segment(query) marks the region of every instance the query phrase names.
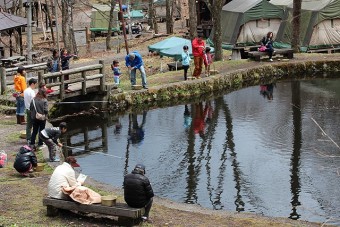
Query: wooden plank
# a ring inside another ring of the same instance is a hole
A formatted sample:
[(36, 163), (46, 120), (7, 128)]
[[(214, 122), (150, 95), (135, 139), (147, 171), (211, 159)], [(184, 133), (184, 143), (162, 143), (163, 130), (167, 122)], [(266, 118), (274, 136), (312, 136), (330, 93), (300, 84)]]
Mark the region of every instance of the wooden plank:
[(98, 79), (103, 77), (103, 74), (97, 74), (93, 75), (87, 76), (86, 77), (87, 80), (91, 80)]
[(132, 208), (127, 205), (128, 204), (119, 203), (115, 206), (110, 207), (108, 206), (104, 206), (100, 204), (92, 204), (88, 205), (82, 204), (72, 201), (62, 200), (50, 198), (44, 198), (43, 201), (43, 205), (46, 206), (51, 206), (55, 208), (69, 210), (75, 210), (83, 212), (97, 213), (115, 216), (119, 216), (131, 218), (136, 219), (136, 218), (140, 218), (144, 212), (144, 208)]

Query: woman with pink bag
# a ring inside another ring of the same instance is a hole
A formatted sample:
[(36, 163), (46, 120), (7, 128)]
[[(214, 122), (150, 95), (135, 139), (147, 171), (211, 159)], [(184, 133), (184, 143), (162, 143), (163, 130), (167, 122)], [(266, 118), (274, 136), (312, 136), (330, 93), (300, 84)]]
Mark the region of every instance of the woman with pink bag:
[(273, 55), (274, 50), (273, 47), (273, 32), (268, 32), (267, 35), (262, 38), (261, 43), (261, 48), (260, 46), (259, 51), (266, 52), (268, 52), (269, 56), (269, 61), (273, 61), (272, 57)]

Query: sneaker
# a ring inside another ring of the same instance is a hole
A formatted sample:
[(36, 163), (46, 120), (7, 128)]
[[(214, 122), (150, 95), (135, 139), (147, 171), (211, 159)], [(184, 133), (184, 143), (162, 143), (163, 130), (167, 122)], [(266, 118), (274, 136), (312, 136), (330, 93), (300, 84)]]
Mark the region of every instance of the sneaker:
[(142, 221), (145, 222), (149, 223), (153, 223), (153, 222), (150, 218), (143, 216), (142, 217)]
[(148, 87), (147, 86), (143, 86), (144, 89), (148, 89)]
[(273, 62), (273, 59), (269, 59), (270, 62)]
[(60, 162), (60, 159), (58, 158), (53, 158), (55, 159), (50, 159), (50, 162)]

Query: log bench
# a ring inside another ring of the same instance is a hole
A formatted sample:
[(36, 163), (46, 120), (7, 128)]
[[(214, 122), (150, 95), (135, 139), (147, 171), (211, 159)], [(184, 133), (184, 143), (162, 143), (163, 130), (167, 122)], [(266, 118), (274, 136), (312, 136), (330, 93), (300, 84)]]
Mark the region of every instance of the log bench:
[[(293, 58), (294, 50), (292, 49), (275, 49), (275, 53), (274, 51), (273, 56), (281, 55), (282, 56), (285, 58), (291, 59)], [(268, 52), (253, 51), (249, 51), (251, 52), (248, 52), (248, 57), (256, 61), (260, 61), (262, 56), (268, 56)]]
[(78, 211), (86, 213), (94, 213), (106, 215), (114, 216), (118, 217), (118, 222), (127, 224), (128, 223), (138, 223), (141, 219), (142, 215), (144, 214), (145, 210), (144, 208), (133, 208), (124, 203), (118, 203), (114, 206), (106, 206), (99, 204), (81, 204), (77, 202), (69, 200), (61, 200), (47, 197), (43, 199), (43, 205), (47, 207), (47, 216), (53, 217), (59, 214), (58, 213), (59, 209), (64, 210), (69, 210)]

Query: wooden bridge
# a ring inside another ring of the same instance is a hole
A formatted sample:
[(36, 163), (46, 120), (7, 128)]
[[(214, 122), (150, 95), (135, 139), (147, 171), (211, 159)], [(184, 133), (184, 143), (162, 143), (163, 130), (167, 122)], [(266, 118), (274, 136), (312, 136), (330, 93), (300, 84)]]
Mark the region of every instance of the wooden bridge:
[[(91, 93), (102, 94), (104, 95), (108, 89), (105, 83), (104, 60), (100, 60), (98, 64), (90, 65), (82, 67), (51, 73), (47, 72), (47, 67), (46, 63), (42, 63), (31, 65), (23, 66), (29, 74), (35, 74), (35, 75), (25, 79), (36, 78), (40, 82), (44, 82), (48, 88), (50, 88), (55, 91), (48, 95), (48, 100), (63, 100), (72, 97), (85, 95)], [(1, 87), (1, 94), (3, 94), (14, 85), (13, 78), (17, 71), (18, 67), (12, 68), (8, 68), (0, 67)], [(72, 87), (70, 92), (65, 92), (65, 84)], [(64, 77), (65, 75), (69, 75), (70, 80), (65, 80)]]

